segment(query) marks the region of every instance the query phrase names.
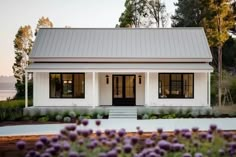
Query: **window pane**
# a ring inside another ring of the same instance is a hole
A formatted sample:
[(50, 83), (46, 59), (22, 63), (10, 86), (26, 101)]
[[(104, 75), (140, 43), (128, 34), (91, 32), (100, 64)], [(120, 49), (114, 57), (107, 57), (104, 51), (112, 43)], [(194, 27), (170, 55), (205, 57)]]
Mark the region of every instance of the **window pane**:
[(123, 77), (121, 76), (114, 76), (114, 89), (113, 94), (114, 92), (114, 98), (122, 98), (123, 96), (123, 91), (122, 93), (123, 89), (123, 85), (122, 87), (123, 83)]
[(84, 83), (84, 74), (74, 74), (74, 97), (79, 98), (84, 98), (85, 94)]
[(72, 86), (72, 74), (62, 74), (63, 91), (62, 96), (63, 97), (72, 97), (72, 91), (73, 93)]
[(182, 77), (181, 74), (171, 74), (171, 97), (181, 97), (182, 95), (182, 79), (181, 81)]
[(50, 74), (50, 97), (54, 98), (59, 97), (61, 97), (61, 79), (60, 74)]
[(125, 86), (126, 84), (125, 89), (125, 97), (128, 98), (134, 98), (134, 94), (135, 96), (134, 91), (134, 85), (135, 87), (134, 82), (135, 82), (134, 79), (135, 76), (125, 76), (125, 82), (126, 80), (125, 84), (126, 82)]
[(189, 98), (193, 97), (193, 74), (184, 74), (183, 77), (184, 83), (183, 87), (184, 85), (184, 97)]
[(170, 79), (169, 81), (170, 77), (170, 74), (160, 74), (159, 87), (159, 93), (160, 97), (164, 98), (169, 96), (170, 92), (169, 90), (170, 88)]

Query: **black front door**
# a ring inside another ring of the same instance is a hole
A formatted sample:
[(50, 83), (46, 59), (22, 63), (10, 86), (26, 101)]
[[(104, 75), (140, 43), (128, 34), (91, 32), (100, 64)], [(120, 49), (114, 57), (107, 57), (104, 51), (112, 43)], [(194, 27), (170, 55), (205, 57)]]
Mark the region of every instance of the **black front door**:
[(134, 106), (135, 104), (135, 75), (113, 75), (113, 105), (116, 106)]

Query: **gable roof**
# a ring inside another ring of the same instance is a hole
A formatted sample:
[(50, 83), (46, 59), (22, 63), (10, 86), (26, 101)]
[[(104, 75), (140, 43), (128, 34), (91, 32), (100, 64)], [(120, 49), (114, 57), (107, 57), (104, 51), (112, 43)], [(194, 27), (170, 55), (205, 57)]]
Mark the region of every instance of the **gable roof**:
[(96, 62), (94, 61), (103, 62), (116, 61), (123, 62), (163, 62), (211, 62), (212, 57), (203, 27), (202, 28), (138, 28), (43, 28), (39, 30), (30, 56), (30, 60), (35, 61), (46, 61), (65, 62), (70, 61), (77, 62)]

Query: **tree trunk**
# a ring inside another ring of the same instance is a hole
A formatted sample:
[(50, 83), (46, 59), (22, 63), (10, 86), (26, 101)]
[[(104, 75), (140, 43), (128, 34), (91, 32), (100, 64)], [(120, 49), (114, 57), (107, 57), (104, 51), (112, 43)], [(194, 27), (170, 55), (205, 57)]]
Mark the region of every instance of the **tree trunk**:
[(222, 106), (221, 100), (222, 94), (222, 47), (220, 46), (218, 46), (218, 106)]

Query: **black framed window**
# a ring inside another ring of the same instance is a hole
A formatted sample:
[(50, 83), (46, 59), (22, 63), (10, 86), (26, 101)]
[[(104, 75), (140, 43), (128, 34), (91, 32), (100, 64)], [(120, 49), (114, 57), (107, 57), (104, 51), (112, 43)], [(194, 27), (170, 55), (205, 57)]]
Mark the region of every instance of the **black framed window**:
[(159, 98), (193, 98), (194, 96), (194, 74), (192, 73), (162, 73), (160, 74), (159, 75)]
[(50, 98), (84, 98), (85, 96), (85, 74), (83, 73), (50, 73)]

